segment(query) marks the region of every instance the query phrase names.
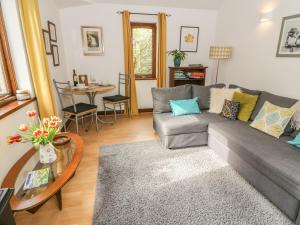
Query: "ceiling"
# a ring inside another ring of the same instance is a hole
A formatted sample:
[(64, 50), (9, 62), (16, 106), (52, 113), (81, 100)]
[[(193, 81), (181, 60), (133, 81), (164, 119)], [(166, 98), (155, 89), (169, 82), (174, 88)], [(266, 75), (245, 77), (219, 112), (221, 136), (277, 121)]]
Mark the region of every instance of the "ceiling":
[(64, 8), (76, 6), (87, 5), (98, 3), (124, 4), (142, 5), (157, 6), (173, 7), (177, 8), (210, 9), (218, 9), (220, 5), (222, 0), (181, 0), (183, 1), (175, 0), (122, 0), (55, 0), (57, 4), (60, 8)]

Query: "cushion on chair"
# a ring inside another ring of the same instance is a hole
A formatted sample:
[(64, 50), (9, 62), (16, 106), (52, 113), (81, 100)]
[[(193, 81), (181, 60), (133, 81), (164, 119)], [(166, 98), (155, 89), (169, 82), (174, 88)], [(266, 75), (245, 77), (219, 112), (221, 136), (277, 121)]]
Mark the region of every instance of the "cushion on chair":
[(109, 96), (103, 97), (104, 100), (112, 102), (116, 102), (128, 100), (130, 98), (127, 96), (119, 95), (115, 95), (113, 96)]
[(78, 103), (74, 106), (76, 106), (76, 112), (74, 111), (74, 107), (73, 105), (63, 108), (62, 111), (72, 113), (78, 114), (80, 113), (94, 109), (97, 109), (97, 106), (95, 105), (83, 103)]

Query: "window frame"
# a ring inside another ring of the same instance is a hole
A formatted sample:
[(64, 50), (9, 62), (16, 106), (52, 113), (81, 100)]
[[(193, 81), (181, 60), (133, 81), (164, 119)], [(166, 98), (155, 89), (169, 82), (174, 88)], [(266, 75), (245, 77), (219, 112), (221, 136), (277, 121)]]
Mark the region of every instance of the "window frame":
[(2, 8), (0, 3), (0, 56), (2, 60), (0, 62), (0, 66), (2, 66), (3, 70), (4, 79), (8, 90), (8, 94), (1, 100), (1, 96), (0, 99), (0, 107), (13, 101), (16, 100), (15, 93), (16, 95), (17, 86), (17, 82), (15, 77), (15, 73), (12, 58), (10, 52), (9, 44), (6, 30), (5, 25)]
[[(152, 29), (152, 74), (143, 75), (139, 74), (135, 74), (135, 79), (138, 80), (156, 80), (156, 57), (157, 51), (156, 53), (157, 35), (157, 24), (155, 23), (134, 22), (133, 22), (131, 22), (131, 33), (133, 34), (133, 29), (138, 28), (145, 28)], [(133, 41), (133, 35), (132, 36), (132, 43)]]

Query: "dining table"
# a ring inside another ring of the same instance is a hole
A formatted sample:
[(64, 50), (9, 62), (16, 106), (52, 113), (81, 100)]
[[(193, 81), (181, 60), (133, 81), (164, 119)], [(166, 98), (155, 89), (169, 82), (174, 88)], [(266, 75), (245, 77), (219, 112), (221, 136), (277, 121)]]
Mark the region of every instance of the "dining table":
[[(97, 94), (102, 94), (112, 92), (116, 87), (116, 86), (111, 84), (107, 85), (91, 84), (88, 85), (90, 86), (86, 86), (82, 88), (80, 87), (68, 87), (64, 88), (64, 91), (71, 94), (76, 95), (85, 95), (88, 97), (90, 104), (95, 105), (95, 98)], [(97, 117), (99, 122), (104, 124), (109, 123), (109, 124), (113, 122), (110, 122), (104, 121)]]

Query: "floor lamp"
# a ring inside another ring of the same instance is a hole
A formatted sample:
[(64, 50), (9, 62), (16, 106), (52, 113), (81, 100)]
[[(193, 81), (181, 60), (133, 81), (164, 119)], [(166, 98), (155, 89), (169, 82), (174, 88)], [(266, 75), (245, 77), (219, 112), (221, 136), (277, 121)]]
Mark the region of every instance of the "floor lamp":
[(227, 59), (231, 58), (231, 54), (232, 48), (230, 47), (224, 47), (216, 46), (212, 46), (211, 48), (210, 46), (209, 58), (212, 59), (218, 60), (217, 66), (216, 79), (215, 83), (217, 84), (218, 80), (219, 65), (220, 61), (220, 60)]

